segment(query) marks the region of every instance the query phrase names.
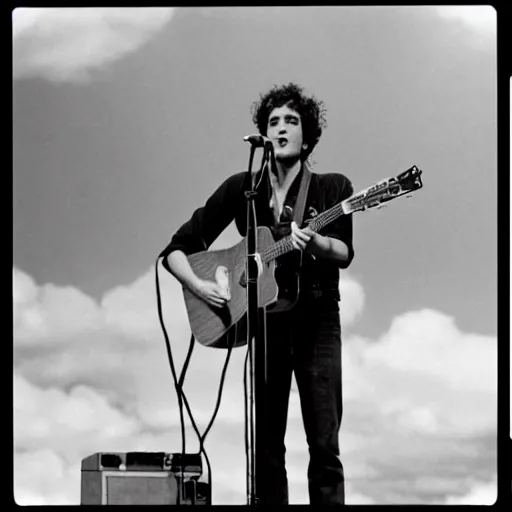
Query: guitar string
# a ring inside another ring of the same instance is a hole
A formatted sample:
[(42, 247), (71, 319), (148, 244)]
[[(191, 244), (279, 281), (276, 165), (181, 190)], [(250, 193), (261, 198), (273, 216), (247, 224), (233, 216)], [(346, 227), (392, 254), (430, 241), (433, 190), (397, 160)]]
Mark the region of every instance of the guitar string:
[[(330, 222), (339, 216), (340, 212), (344, 212), (343, 203), (339, 203), (321, 214), (310, 223), (310, 227), (313, 231), (317, 231)], [(266, 262), (294, 249), (290, 235), (278, 242), (272, 247), (264, 251), (261, 255), (263, 262)]]
[[(313, 231), (317, 232), (323, 227), (337, 218), (341, 214), (346, 214), (346, 206), (350, 207), (361, 202), (361, 193), (350, 197), (327, 210), (319, 215), (310, 222), (309, 226)], [(290, 236), (288, 236), (264, 251), (261, 255), (262, 261), (266, 263), (271, 260), (276, 258), (281, 255), (294, 249)], [(383, 193), (382, 188), (391, 189), (388, 179), (388, 183), (379, 184), (380, 188), (373, 189), (369, 195), (370, 197), (378, 192)], [(370, 189), (365, 192), (367, 197)], [(367, 201), (370, 198), (366, 197)]]

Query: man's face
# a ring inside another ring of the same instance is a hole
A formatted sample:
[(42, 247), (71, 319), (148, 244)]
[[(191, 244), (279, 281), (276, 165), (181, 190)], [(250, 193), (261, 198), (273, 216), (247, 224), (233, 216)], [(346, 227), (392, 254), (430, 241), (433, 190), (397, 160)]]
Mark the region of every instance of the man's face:
[(269, 116), (267, 127), (267, 136), (273, 143), (276, 160), (281, 161), (288, 161), (299, 160), (303, 144), (303, 136), (300, 115), (295, 111), (286, 106), (283, 106), (272, 110)]

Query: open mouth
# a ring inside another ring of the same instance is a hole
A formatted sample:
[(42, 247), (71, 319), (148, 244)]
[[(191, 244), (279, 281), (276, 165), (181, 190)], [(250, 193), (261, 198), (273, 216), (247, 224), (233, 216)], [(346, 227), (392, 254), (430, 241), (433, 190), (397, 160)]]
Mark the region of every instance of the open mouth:
[(285, 138), (281, 137), (277, 139), (277, 144), (278, 142), (279, 147), (285, 147), (288, 142), (289, 141)]

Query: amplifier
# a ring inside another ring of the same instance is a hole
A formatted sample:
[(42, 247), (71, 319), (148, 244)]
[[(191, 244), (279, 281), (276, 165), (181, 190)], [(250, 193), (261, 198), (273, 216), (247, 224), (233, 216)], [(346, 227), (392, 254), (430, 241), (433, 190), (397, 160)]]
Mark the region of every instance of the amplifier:
[(202, 474), (202, 460), (200, 454), (176, 454), (161, 452), (103, 452), (90, 455), (82, 460), (81, 471), (81, 505), (211, 505), (211, 490), (208, 482), (198, 481)]

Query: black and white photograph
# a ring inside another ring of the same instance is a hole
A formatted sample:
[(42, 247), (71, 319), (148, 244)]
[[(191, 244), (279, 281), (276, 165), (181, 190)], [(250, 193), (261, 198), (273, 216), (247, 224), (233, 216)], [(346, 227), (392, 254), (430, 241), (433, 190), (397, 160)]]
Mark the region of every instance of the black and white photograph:
[(20, 7), (12, 10), (13, 76), (13, 371), (14, 499), (18, 505), (493, 505), (498, 497), (498, 274), (497, 270), (498, 116), (497, 10), (490, 5), (357, 6), (277, 7)]

